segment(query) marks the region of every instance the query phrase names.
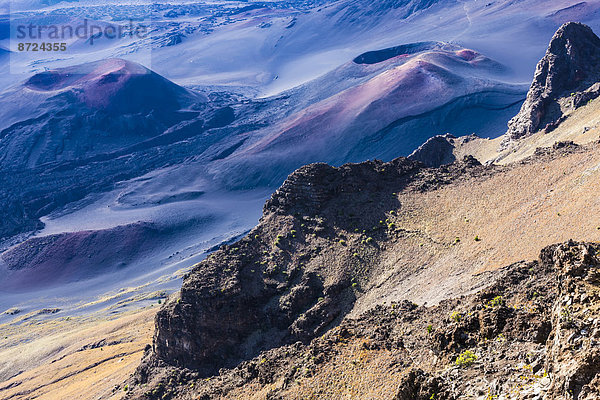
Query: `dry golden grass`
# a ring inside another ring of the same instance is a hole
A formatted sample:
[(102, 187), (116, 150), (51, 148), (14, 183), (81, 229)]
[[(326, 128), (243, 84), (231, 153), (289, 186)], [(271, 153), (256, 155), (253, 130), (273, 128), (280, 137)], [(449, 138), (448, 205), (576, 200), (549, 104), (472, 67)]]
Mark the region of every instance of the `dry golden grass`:
[[(153, 319), (156, 309), (149, 309), (121, 316), (111, 320), (101, 318), (84, 320), (75, 318), (67, 320), (63, 319), (45, 322), (33, 321), (16, 325), (8, 325), (0, 326), (0, 335), (10, 338), (0, 349), (0, 370), (6, 374), (9, 369), (23, 372), (5, 381), (0, 384), (0, 400), (23, 400), (42, 399), (46, 400), (83, 399), (118, 399), (123, 397), (124, 391), (120, 390), (112, 392), (116, 385), (121, 385), (139, 364), (145, 346), (150, 343), (153, 332)], [(101, 342), (103, 339), (106, 343), (98, 347), (85, 349)]]

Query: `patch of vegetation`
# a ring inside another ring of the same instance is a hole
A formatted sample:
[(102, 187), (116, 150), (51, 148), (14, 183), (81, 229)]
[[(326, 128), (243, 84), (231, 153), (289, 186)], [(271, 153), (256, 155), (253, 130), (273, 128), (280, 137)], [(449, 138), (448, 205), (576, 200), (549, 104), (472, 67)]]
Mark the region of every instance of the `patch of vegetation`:
[(462, 367), (470, 366), (472, 364), (477, 360), (477, 355), (471, 351), (469, 350), (465, 350), (458, 356), (455, 362), (456, 365)]
[(455, 311), (451, 314), (450, 318), (454, 321), (458, 323), (461, 320), (462, 316), (459, 312)]
[(496, 307), (498, 307), (504, 305), (504, 299), (501, 297), (503, 296), (496, 296), (488, 302), (488, 305), (493, 308)]

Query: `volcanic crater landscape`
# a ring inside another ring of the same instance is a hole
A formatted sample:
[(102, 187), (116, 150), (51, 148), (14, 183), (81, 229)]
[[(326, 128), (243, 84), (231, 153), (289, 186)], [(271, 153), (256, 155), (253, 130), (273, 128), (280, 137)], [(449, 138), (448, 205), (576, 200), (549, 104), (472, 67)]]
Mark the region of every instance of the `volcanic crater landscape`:
[[(0, 399), (595, 399), (600, 397), (599, 253), (600, 73), (600, 2), (525, 0), (508, 1), (444, 0), (329, 1), (101, 3), (82, 1), (41, 3), (33, 0), (0, 4), (0, 270)], [(151, 35), (142, 40), (74, 39), (64, 56), (17, 53), (11, 46), (11, 30), (17, 23), (79, 23), (85, 18), (100, 24), (152, 20)]]

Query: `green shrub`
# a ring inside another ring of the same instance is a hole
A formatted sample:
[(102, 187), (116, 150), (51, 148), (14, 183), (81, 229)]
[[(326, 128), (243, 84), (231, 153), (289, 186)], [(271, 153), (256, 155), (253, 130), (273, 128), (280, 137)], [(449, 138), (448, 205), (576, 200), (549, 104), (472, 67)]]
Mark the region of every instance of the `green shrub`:
[(490, 300), (489, 302), (489, 306), (492, 307), (496, 307), (504, 305), (504, 301), (502, 297), (503, 296), (497, 296)]
[(461, 319), (462, 317), (460, 313), (456, 311), (454, 311), (450, 316), (452, 320), (458, 323)]
[(474, 363), (477, 359), (477, 355), (470, 350), (466, 350), (460, 354), (457, 358), (455, 362), (456, 365), (459, 366), (464, 367), (469, 366)]

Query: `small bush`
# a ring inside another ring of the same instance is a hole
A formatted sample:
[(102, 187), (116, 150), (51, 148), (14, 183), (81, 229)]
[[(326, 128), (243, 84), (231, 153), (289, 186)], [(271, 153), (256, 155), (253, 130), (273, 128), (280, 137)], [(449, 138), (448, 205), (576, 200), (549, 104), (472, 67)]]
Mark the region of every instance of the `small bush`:
[(474, 240), (476, 241), (480, 241), (481, 239), (480, 240), (479, 236), (475, 236)]
[(489, 302), (489, 306), (492, 307), (496, 307), (504, 305), (504, 301), (502, 297), (503, 296), (497, 296), (490, 300)]
[(464, 367), (469, 366), (474, 363), (477, 359), (477, 355), (470, 350), (466, 350), (460, 354), (457, 358), (455, 362), (456, 365), (459, 366)]
[(458, 323), (461, 319), (462, 317), (460, 313), (456, 311), (454, 311), (450, 316), (452, 320)]
[(429, 334), (432, 333), (433, 329), (433, 327), (431, 324), (427, 326), (427, 331)]

